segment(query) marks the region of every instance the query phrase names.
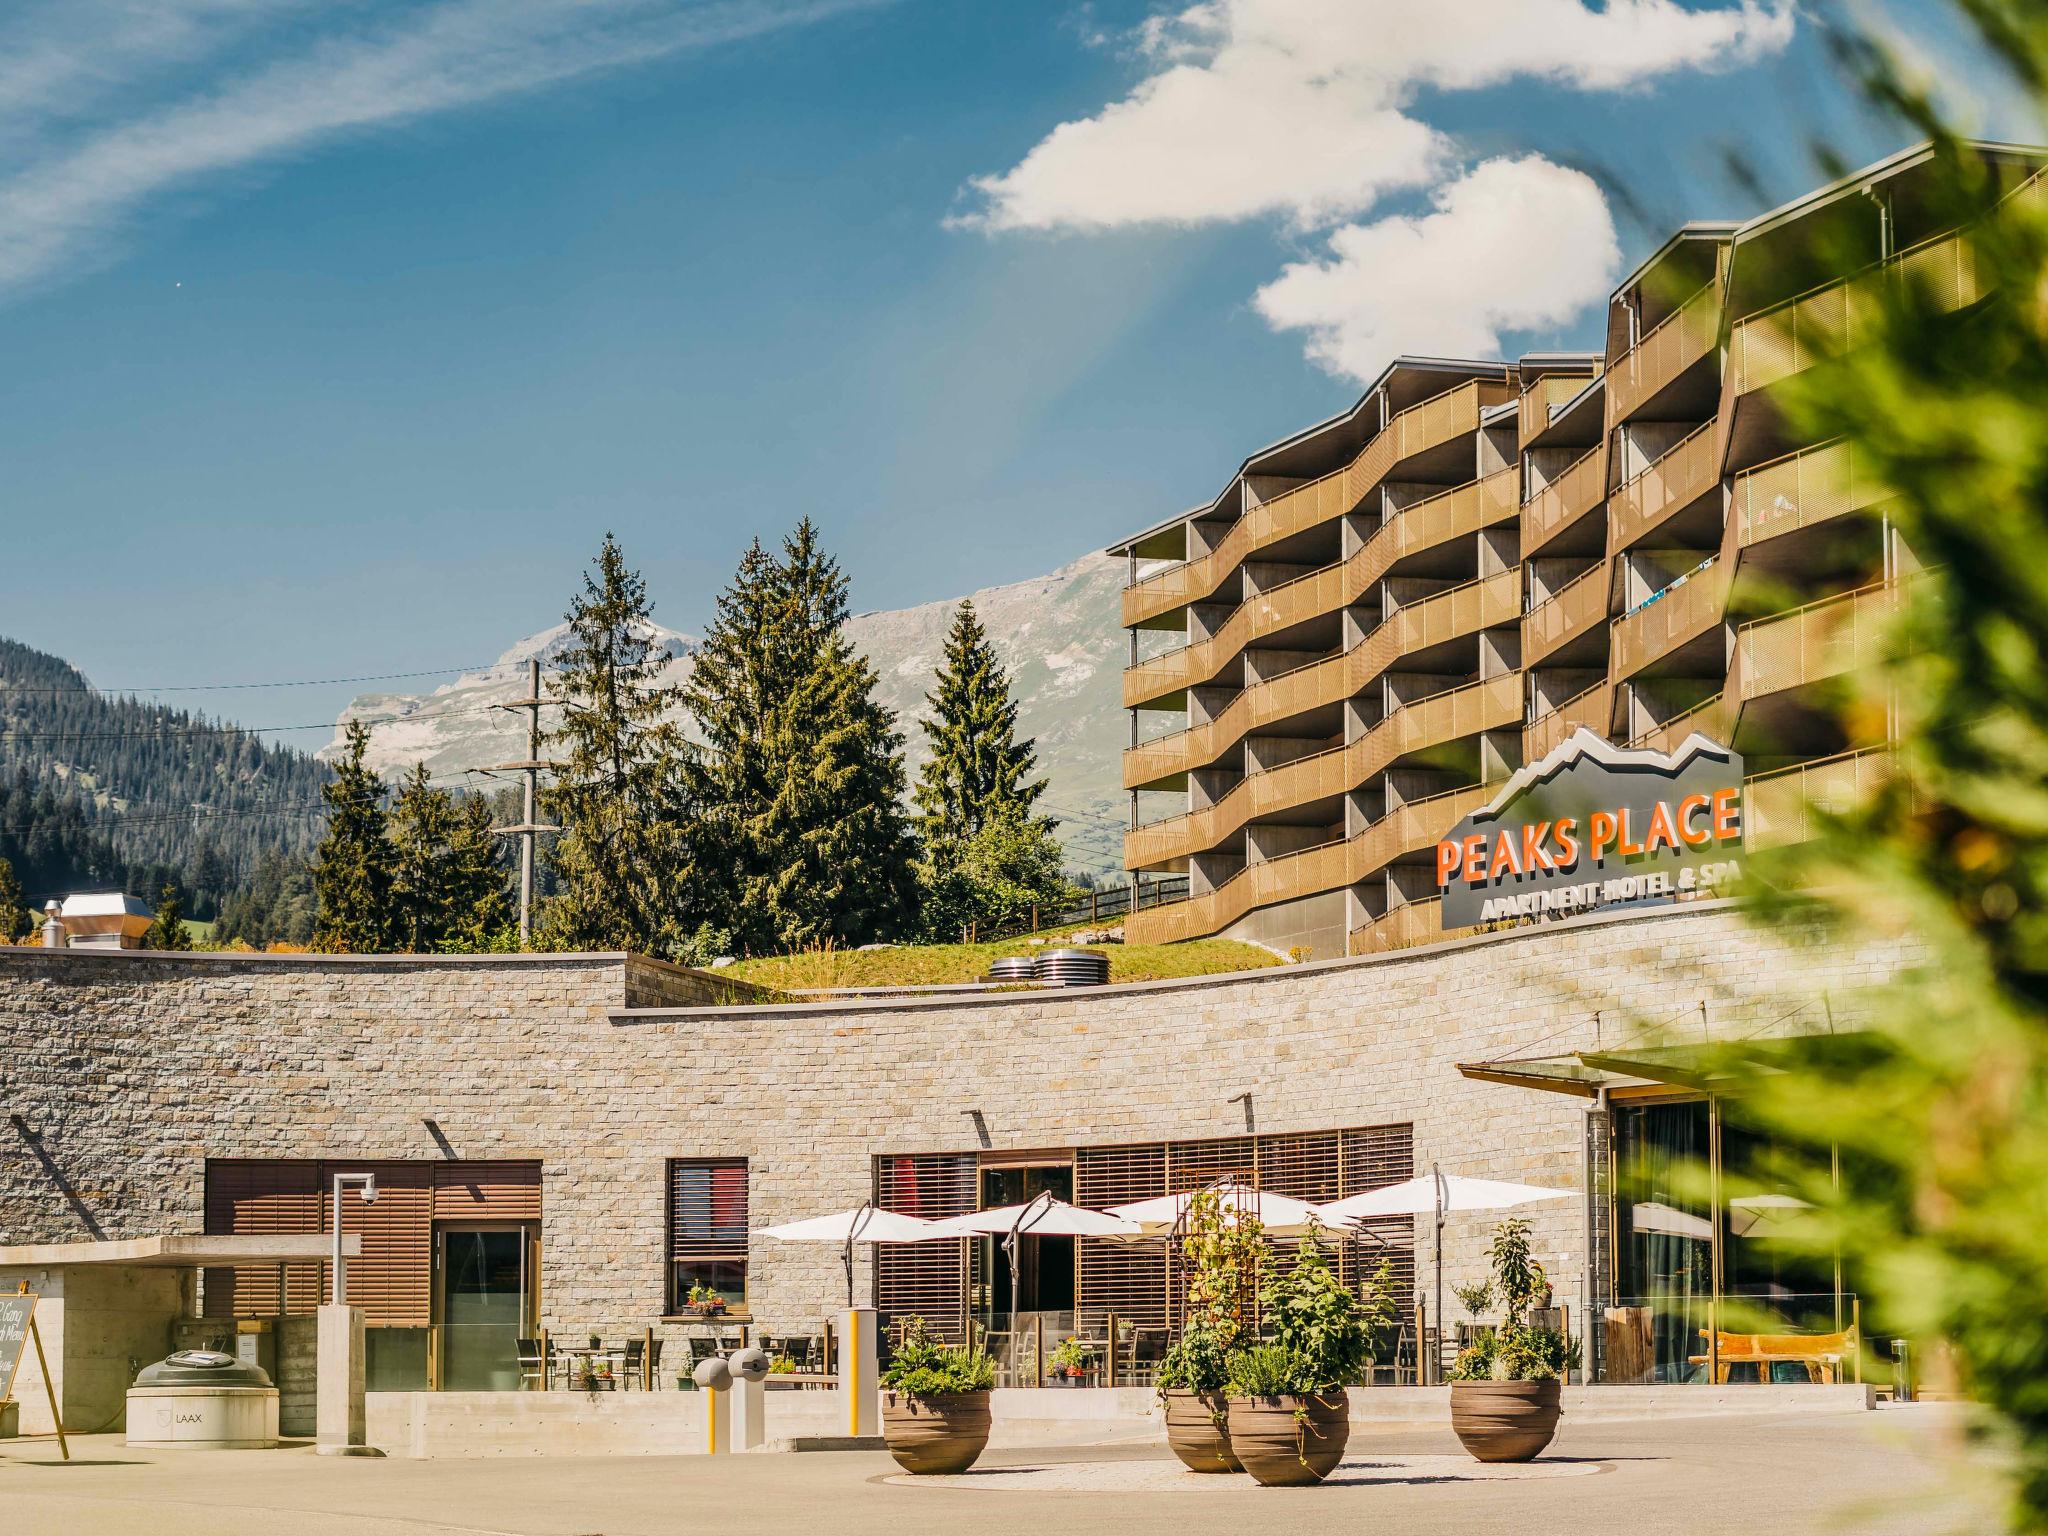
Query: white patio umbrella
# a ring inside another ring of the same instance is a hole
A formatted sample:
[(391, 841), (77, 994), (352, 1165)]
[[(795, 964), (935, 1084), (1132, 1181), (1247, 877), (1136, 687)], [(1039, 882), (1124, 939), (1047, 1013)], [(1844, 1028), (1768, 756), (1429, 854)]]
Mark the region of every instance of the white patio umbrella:
[(1657, 1234), (1707, 1242), (1712, 1240), (1712, 1225), (1706, 1218), (1679, 1210), (1663, 1202), (1634, 1202), (1630, 1208), (1631, 1227), (1636, 1232)]
[(962, 1233), (947, 1229), (947, 1224), (878, 1208), (866, 1201), (858, 1208), (762, 1229), (767, 1236), (794, 1242), (834, 1243), (843, 1246), (849, 1309), (854, 1303), (853, 1252), (854, 1244), (907, 1243), (959, 1238)]
[(1340, 1228), (1372, 1217), (1430, 1214), (1434, 1217), (1435, 1309), (1440, 1331), (1443, 1326), (1442, 1230), (1445, 1212), (1505, 1209), (1532, 1202), (1570, 1197), (1571, 1191), (1447, 1174), (1433, 1164), (1429, 1174), (1330, 1203), (1319, 1210), (1326, 1223)]
[[(1320, 1208), (1298, 1199), (1232, 1182), (1210, 1185), (1208, 1191), (1218, 1195), (1225, 1212), (1249, 1214), (1275, 1235), (1289, 1235), (1301, 1232), (1313, 1224), (1330, 1225)], [(1185, 1191), (1108, 1208), (1108, 1215), (1137, 1223), (1142, 1235), (1160, 1235), (1174, 1231), (1182, 1224), (1195, 1191)]]
[(1756, 1194), (1732, 1197), (1729, 1201), (1729, 1227), (1734, 1236), (1748, 1237), (1764, 1229), (1787, 1226), (1798, 1221), (1802, 1214), (1815, 1209), (1810, 1203), (1793, 1196), (1778, 1194)]
[(934, 1223), (952, 1236), (999, 1235), (1008, 1258), (1011, 1274), (1011, 1307), (1014, 1314), (1018, 1294), (1019, 1240), (1023, 1235), (1129, 1237), (1140, 1235), (1144, 1228), (1137, 1222), (1109, 1213), (1074, 1206), (1044, 1191), (1025, 1204), (986, 1209)]

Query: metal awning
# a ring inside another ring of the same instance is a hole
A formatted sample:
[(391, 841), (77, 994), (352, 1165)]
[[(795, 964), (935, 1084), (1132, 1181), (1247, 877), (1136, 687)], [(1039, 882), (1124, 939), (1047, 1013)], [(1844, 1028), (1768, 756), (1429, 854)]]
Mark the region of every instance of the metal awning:
[[(332, 1257), (332, 1234), (236, 1236), (160, 1235), (131, 1239), (0, 1246), (0, 1268), (105, 1265), (132, 1267), (199, 1267), (253, 1264), (317, 1263)], [(361, 1257), (362, 1236), (351, 1232), (343, 1237), (344, 1260)]]
[[(1673, 1089), (1709, 1094), (1729, 1084), (1734, 1078), (1731, 1043), (1680, 1045), (1625, 1045), (1540, 1057), (1507, 1058), (1458, 1064), (1457, 1071), (1469, 1079), (1593, 1098), (1603, 1089), (1620, 1093)], [(1744, 1042), (1738, 1050), (1743, 1067), (1764, 1071), (1778, 1070), (1768, 1062), (1770, 1039)]]

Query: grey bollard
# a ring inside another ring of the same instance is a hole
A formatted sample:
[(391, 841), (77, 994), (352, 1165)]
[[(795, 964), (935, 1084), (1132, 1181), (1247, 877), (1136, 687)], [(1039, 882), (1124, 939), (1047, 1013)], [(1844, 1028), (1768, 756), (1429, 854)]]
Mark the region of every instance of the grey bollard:
[(693, 1378), (703, 1393), (706, 1406), (706, 1436), (703, 1449), (708, 1454), (724, 1454), (732, 1449), (730, 1441), (730, 1406), (732, 1379), (731, 1369), (725, 1357), (712, 1356), (699, 1363), (694, 1369)]
[(731, 1394), (733, 1406), (731, 1445), (734, 1451), (751, 1451), (759, 1448), (765, 1442), (765, 1382), (770, 1370), (769, 1356), (759, 1348), (749, 1347), (736, 1352), (728, 1359), (733, 1382)]

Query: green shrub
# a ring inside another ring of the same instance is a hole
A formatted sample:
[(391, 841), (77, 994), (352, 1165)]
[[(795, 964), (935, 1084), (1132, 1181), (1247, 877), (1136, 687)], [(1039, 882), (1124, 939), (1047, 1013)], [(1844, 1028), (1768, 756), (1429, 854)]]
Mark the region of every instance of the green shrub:
[(1231, 1352), (1228, 1361), (1228, 1389), (1233, 1395), (1251, 1397), (1274, 1397), (1311, 1395), (1328, 1386), (1313, 1362), (1301, 1353), (1277, 1343), (1259, 1343)]
[(879, 1377), (881, 1386), (917, 1399), (988, 1390), (994, 1384), (994, 1361), (981, 1349), (968, 1346), (949, 1346), (931, 1337), (922, 1318), (910, 1318), (906, 1324), (903, 1339)]
[(1262, 1341), (1277, 1346), (1296, 1361), (1302, 1386), (1288, 1390), (1312, 1392), (1357, 1380), (1371, 1354), (1371, 1327), (1385, 1321), (1379, 1310), (1385, 1302), (1384, 1289), (1368, 1284), (1374, 1300), (1369, 1304), (1343, 1286), (1329, 1265), (1320, 1227), (1312, 1224), (1301, 1240), (1294, 1265), (1269, 1279), (1260, 1291)]

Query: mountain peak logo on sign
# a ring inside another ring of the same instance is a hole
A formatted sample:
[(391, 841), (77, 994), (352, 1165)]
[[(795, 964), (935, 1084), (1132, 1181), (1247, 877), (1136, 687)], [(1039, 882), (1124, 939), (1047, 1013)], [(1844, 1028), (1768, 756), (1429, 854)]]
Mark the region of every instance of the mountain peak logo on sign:
[(1544, 757), (1516, 772), (1489, 804), (1466, 815), (1436, 847), (1436, 870), (1445, 928), (1572, 913), (1624, 902), (1668, 900), (1720, 886), (1738, 874), (1742, 839), (1742, 756), (1696, 733), (1671, 753), (1616, 747), (1582, 727)]

